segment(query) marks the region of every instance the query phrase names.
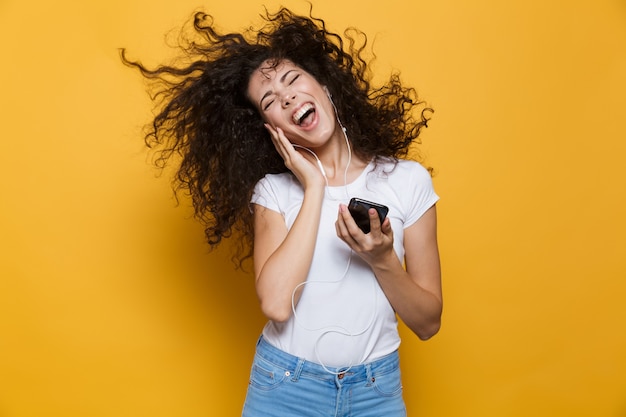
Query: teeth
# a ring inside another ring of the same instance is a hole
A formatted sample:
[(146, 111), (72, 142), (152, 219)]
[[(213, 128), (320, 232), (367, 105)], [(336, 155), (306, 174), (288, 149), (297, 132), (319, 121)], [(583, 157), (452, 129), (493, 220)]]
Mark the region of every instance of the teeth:
[(307, 103), (300, 107), (301, 108), (297, 111), (296, 111), (292, 117), (294, 123), (299, 124), (300, 124), (302, 117), (306, 114), (311, 110), (313, 109), (313, 105), (309, 103)]

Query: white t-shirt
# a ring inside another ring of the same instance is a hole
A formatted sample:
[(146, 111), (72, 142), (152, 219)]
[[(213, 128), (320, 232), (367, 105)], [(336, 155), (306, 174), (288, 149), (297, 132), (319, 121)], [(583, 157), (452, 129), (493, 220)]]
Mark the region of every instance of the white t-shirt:
[[(310, 271), (294, 314), (285, 323), (268, 322), (263, 331), (264, 338), (272, 345), (292, 355), (330, 367), (342, 367), (370, 362), (395, 351), (400, 343), (395, 313), (368, 265), (337, 236), (335, 227), (340, 203), (347, 204), (352, 196), (387, 205), (394, 234), (394, 248), (400, 260), (404, 258), (403, 238), (405, 229), (417, 221), (439, 199), (434, 191), (429, 173), (418, 162), (401, 160), (396, 164), (392, 161), (369, 164), (355, 181), (347, 186), (327, 187), (322, 209), (317, 241)], [(303, 190), (297, 179), (291, 173), (267, 174), (255, 187), (252, 202), (282, 214), (289, 229), (293, 224), (303, 201)]]

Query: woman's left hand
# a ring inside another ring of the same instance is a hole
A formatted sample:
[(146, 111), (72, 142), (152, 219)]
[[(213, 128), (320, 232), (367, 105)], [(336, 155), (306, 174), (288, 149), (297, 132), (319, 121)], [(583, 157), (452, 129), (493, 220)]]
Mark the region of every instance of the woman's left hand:
[(371, 208), (368, 212), (370, 220), (371, 229), (369, 233), (365, 234), (357, 225), (346, 205), (340, 204), (338, 218), (335, 224), (338, 237), (344, 241), (349, 247), (369, 264), (373, 265), (380, 262), (385, 262), (389, 256), (396, 257), (393, 247), (393, 231), (391, 227), (390, 220), (387, 218), (381, 223), (376, 210)]

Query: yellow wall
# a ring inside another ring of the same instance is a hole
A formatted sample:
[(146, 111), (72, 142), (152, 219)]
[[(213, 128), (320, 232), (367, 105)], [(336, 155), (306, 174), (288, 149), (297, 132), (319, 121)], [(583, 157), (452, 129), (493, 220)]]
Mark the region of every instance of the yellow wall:
[[(542, 0), (412, 1), (318, 0), (315, 9), (335, 31), (354, 24), (375, 39), (380, 73), (399, 68), (437, 110), (424, 138), (430, 163), (438, 169), (435, 184), (440, 195), (440, 234), (446, 301), (443, 329), (433, 340), (423, 344), (402, 328), (405, 389), (410, 415), (458, 417), (519, 416), (626, 416), (626, 185), (624, 120), (626, 113), (626, 4), (617, 0), (551, 2)], [(164, 34), (184, 22), (201, 1), (108, 0), (95, 2), (3, 0), (0, 4), (0, 36), (2, 40), (0, 184), (0, 415), (4, 417), (149, 417), (237, 416), (243, 399), (255, 341), (263, 323), (248, 274), (233, 272), (226, 252), (208, 254), (199, 225), (192, 220), (186, 204), (176, 209), (166, 178), (155, 178), (139, 136), (151, 108), (140, 77), (120, 64), (116, 48), (126, 46), (131, 56), (156, 64), (165, 55)], [(246, 26), (262, 12), (261, 1), (241, 0), (206, 6), (227, 29)], [(287, 0), (283, 3), (305, 12), (305, 1)], [(279, 2), (264, 2), (271, 10)]]

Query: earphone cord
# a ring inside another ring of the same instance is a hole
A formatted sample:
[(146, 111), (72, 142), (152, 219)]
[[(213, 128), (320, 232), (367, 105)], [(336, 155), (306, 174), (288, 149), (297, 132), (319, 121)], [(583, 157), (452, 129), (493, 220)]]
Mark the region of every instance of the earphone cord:
[(376, 288), (376, 280), (373, 280), (373, 288), (374, 298), (373, 311), (369, 322), (362, 330), (355, 332), (351, 332), (343, 327), (335, 325), (331, 326), (324, 326), (316, 328), (310, 328), (301, 323), (296, 312), (295, 303), (295, 294), (298, 289), (304, 285), (313, 283), (332, 284), (338, 283), (342, 281), (348, 273), (351, 263), (353, 251), (351, 250), (346, 267), (340, 279), (333, 281), (305, 281), (297, 285), (292, 292), (291, 303), (294, 320), (297, 325), (303, 329), (312, 332), (323, 331), (316, 340), (314, 347), (315, 354), (318, 362), (326, 372), (336, 375), (346, 372), (355, 365), (351, 362), (347, 367), (343, 368), (339, 372), (335, 372), (328, 369), (321, 359), (318, 349), (318, 344), (326, 334), (335, 333), (350, 337), (356, 337), (362, 335), (372, 327), (375, 321), (378, 296)]
[[(308, 328), (301, 323), (296, 312), (295, 303), (295, 294), (298, 289), (309, 283), (325, 283), (329, 284), (341, 282), (347, 276), (351, 263), (353, 251), (351, 250), (348, 258), (348, 262), (341, 278), (335, 281), (305, 281), (297, 285), (292, 292), (291, 301), (293, 314), (295, 323), (303, 329), (309, 331), (323, 331), (316, 340), (314, 347), (316, 358), (326, 372), (337, 375), (343, 373), (352, 368), (354, 364), (350, 363), (347, 368), (342, 368), (341, 372), (334, 372), (327, 368), (320, 358), (318, 348), (318, 344), (325, 335), (331, 333), (336, 333), (347, 336), (352, 337), (360, 336), (370, 329), (374, 323), (376, 316), (376, 309), (378, 294), (376, 287), (376, 279), (373, 283), (374, 303), (372, 316), (369, 322), (365, 328), (357, 332), (350, 332), (346, 329), (340, 326), (324, 326), (317, 328)], [(346, 129), (339, 118), (337, 109), (329, 93), (330, 101), (335, 111), (337, 121), (342, 130), (348, 152), (348, 159), (344, 173), (344, 189), (347, 200), (349, 198), (347, 177), (352, 158), (352, 152)], [(292, 144), (295, 148), (303, 149), (313, 155), (322, 174), (326, 183), (326, 191), (330, 200), (337, 200), (331, 196), (329, 182), (322, 163), (318, 156), (310, 149), (300, 145)]]
[[(348, 171), (351, 163), (352, 157), (352, 152), (349, 140), (347, 134), (347, 130), (344, 126), (339, 118), (338, 112), (336, 107), (329, 94), (330, 101), (335, 111), (336, 119), (342, 131), (344, 137), (348, 152), (348, 160), (344, 172), (344, 189), (347, 199), (349, 199), (348, 186), (347, 181)], [(327, 176), (322, 163), (318, 156), (310, 149), (300, 145), (292, 144), (295, 148), (302, 149), (310, 153), (316, 160), (318, 166), (325, 180), (326, 184), (326, 189), (330, 198), (335, 200), (330, 194), (329, 188), (330, 188)]]
[[(306, 147), (296, 144), (292, 144), (293, 148), (298, 148), (306, 151), (312, 155), (315, 159), (320, 170), (325, 180), (327, 193), (332, 200), (336, 200), (330, 194), (329, 188), (330, 188), (327, 176), (324, 169), (323, 165), (321, 161), (314, 151)], [(352, 153), (348, 138), (346, 133), (345, 128), (342, 127), (343, 134), (345, 139), (348, 151), (348, 161), (346, 165), (344, 172), (344, 189), (347, 200), (349, 197), (347, 180), (348, 172), (351, 162), (352, 157)]]

